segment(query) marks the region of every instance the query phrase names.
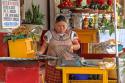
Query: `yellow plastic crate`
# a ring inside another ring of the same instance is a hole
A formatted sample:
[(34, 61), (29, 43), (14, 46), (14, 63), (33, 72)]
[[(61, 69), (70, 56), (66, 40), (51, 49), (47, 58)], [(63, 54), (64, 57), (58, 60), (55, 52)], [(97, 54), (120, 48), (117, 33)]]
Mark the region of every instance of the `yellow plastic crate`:
[(9, 49), (10, 57), (17, 58), (34, 58), (35, 56), (34, 52), (35, 53), (33, 46), (33, 40), (31, 38), (27, 38), (25, 39), (18, 39), (14, 41), (10, 40), (8, 41)]

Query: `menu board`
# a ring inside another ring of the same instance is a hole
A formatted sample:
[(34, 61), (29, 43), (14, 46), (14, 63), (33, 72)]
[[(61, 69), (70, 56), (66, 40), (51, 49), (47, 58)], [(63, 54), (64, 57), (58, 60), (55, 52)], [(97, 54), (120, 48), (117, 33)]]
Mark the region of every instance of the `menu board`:
[(20, 26), (20, 0), (1, 0), (2, 12), (2, 28), (18, 28), (16, 27)]

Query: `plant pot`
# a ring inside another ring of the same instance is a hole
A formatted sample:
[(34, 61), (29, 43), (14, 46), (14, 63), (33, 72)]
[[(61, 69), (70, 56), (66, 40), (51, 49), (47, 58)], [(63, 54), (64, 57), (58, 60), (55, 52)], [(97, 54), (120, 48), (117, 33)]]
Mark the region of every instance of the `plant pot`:
[(27, 27), (31, 28), (31, 29), (39, 27), (42, 29), (43, 29), (43, 25), (39, 25), (33, 24), (22, 24), (25, 25)]

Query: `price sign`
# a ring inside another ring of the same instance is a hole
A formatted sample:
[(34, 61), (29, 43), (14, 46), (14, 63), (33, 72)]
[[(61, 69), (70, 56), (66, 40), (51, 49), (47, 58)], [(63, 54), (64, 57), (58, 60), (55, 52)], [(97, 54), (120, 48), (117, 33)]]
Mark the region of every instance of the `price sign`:
[(18, 28), (16, 27), (20, 26), (20, 0), (1, 0), (2, 10), (2, 28)]

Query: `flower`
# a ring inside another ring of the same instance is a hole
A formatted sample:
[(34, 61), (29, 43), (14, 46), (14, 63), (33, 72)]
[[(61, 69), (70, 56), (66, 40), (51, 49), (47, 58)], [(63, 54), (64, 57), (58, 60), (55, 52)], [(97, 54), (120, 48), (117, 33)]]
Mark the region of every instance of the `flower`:
[(111, 6), (112, 4), (112, 0), (108, 0), (107, 3), (107, 4)]
[(73, 3), (69, 0), (65, 0), (57, 6), (60, 8), (72, 8), (73, 7)]
[(98, 1), (99, 0), (94, 0), (92, 1), (97, 3)]
[(82, 0), (76, 0), (77, 5), (80, 6), (81, 6)]
[(97, 2), (99, 5), (103, 5), (105, 1), (103, 0), (97, 0)]
[(89, 6), (91, 2), (91, 0), (88, 0), (86, 2)]

